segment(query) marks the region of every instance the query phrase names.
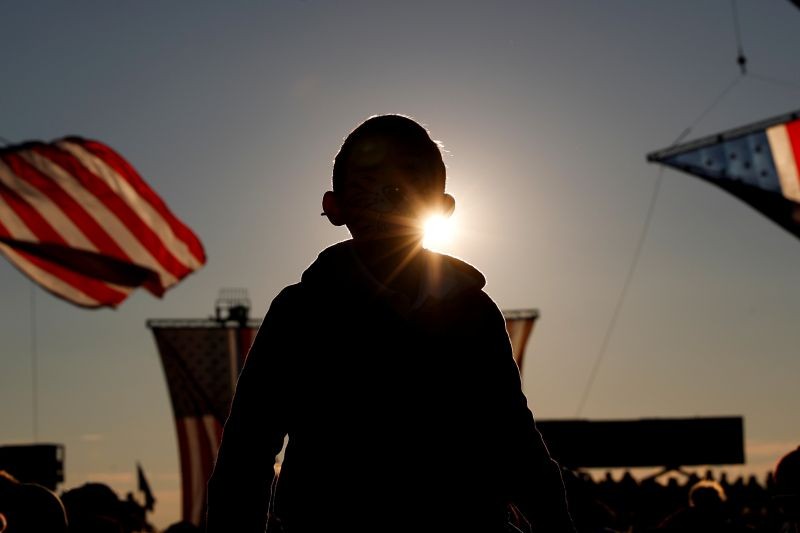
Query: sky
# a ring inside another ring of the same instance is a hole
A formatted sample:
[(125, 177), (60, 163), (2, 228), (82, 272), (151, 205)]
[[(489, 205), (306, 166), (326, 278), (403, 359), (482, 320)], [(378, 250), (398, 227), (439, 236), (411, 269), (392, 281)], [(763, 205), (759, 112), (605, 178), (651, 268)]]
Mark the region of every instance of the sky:
[[(583, 411), (577, 409), (630, 269), (659, 171), (645, 160), (646, 153), (668, 146), (692, 123), (688, 140), (800, 108), (800, 11), (786, 0), (738, 1), (742, 41), (751, 75), (740, 80), (708, 114), (702, 114), (738, 74), (733, 17), (729, 0), (429, 2), (273, 1), (235, 2), (33, 2), (4, 0), (0, 20), (0, 137), (13, 142), (75, 134), (103, 141), (121, 153), (203, 241), (209, 263), (159, 299), (139, 290), (117, 310), (81, 310), (34, 286), (4, 259), (0, 261), (0, 444), (33, 442), (32, 337), (38, 359), (38, 440), (66, 445), (65, 490), (93, 480), (108, 483), (121, 495), (136, 489), (135, 464), (140, 461), (158, 500), (152, 521), (161, 528), (179, 519), (180, 486), (176, 436), (165, 380), (147, 319), (209, 317), (220, 288), (245, 287), (253, 303), (252, 316), (260, 318), (281, 288), (294, 282), (322, 249), (349, 236), (319, 216), (321, 196), (329, 186), (332, 160), (346, 133), (371, 114), (402, 113), (421, 121), (444, 146), (449, 192), (456, 197), (455, 236), (446, 251), (476, 265), (488, 278), (486, 290), (502, 309), (537, 308), (541, 313), (526, 354), (522, 386), (538, 419), (617, 419), (733, 415), (744, 416), (748, 472), (765, 473), (781, 455), (800, 444), (799, 395), (800, 242), (738, 200), (693, 177), (665, 170), (640, 257)], [(309, 336), (328, 310), (309, 308)]]

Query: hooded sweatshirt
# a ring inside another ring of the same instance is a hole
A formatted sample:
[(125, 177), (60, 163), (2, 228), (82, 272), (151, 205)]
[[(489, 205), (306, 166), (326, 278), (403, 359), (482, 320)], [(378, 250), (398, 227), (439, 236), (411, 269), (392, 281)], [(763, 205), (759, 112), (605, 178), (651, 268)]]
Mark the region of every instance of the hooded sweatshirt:
[[(241, 374), (209, 487), (208, 532), (263, 532), (268, 517), (287, 533), (334, 531), (503, 531), (507, 504), (512, 502), (543, 531), (572, 531), (558, 465), (551, 460), (527, 406), (501, 312), (483, 290), (484, 276), (462, 260), (423, 250), (414, 268), (422, 268), (418, 294), (412, 298), (390, 289), (373, 278), (357, 258), (350, 240), (327, 248), (303, 274), (300, 283), (287, 287), (275, 298), (259, 330)], [(273, 483), (273, 463), (288, 434), (288, 443), (277, 483)]]

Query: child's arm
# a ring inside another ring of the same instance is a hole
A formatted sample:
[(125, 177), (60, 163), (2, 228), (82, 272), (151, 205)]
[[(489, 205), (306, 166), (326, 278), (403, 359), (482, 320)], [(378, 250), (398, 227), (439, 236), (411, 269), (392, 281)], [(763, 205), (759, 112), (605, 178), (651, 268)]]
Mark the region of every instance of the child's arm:
[(541, 435), (535, 425), (533, 416), (527, 405), (527, 401), (519, 386), (519, 372), (512, 358), (508, 358), (513, 368), (508, 372), (515, 374), (517, 386), (511, 405), (512, 411), (509, 429), (511, 442), (517, 459), (520, 472), (524, 473), (514, 491), (517, 495), (514, 502), (533, 525), (535, 531), (559, 533), (575, 531), (568, 509), (565, 489), (559, 465), (550, 455)]
[(558, 463), (552, 459), (541, 435), (535, 425), (534, 418), (528, 407), (526, 398), (522, 390), (519, 370), (514, 360), (502, 313), (492, 304), (491, 316), (485, 320), (491, 325), (488, 335), (489, 343), (488, 349), (498, 367), (495, 375), (499, 382), (501, 418), (504, 426), (502, 430), (510, 482), (510, 492), (513, 502), (531, 523), (535, 532), (562, 533), (573, 533), (575, 529), (568, 510), (565, 488)]
[(208, 485), (207, 533), (263, 533), (266, 525), (270, 488), (274, 475), (274, 461), (283, 444), (287, 423), (286, 387), (289, 380), (287, 362), (290, 352), (290, 333), (291, 313), (287, 311), (285, 291), (275, 299), (258, 332), (238, 381), (230, 413), (224, 428), (223, 436), (214, 470)]

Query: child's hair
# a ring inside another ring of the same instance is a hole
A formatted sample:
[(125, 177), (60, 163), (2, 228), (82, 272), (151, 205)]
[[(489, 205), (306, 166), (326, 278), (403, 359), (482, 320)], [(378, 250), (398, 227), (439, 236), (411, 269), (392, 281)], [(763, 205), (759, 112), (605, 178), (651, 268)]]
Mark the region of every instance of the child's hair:
[(371, 137), (384, 137), (418, 151), (426, 160), (430, 161), (433, 172), (443, 191), (445, 185), (446, 171), (438, 144), (430, 138), (428, 131), (422, 126), (410, 118), (400, 115), (377, 115), (369, 118), (350, 133), (345, 140), (334, 160), (332, 180), (333, 191), (340, 191), (345, 181), (346, 164), (354, 146), (360, 140)]

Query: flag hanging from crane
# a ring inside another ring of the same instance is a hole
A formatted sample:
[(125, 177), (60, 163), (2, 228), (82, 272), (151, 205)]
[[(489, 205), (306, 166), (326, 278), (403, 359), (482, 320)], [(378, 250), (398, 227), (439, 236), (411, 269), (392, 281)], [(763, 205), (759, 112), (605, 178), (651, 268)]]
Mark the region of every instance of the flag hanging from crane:
[(800, 110), (793, 112), (652, 153), (647, 156), (648, 161), (655, 162), (695, 175), (727, 191), (757, 210), (800, 239)]
[(182, 504), (182, 519), (200, 526), (205, 515), (207, 481), (211, 474), (238, 377), (259, 325), (258, 321), (237, 322), (195, 319), (148, 320), (148, 326), (153, 332), (163, 366), (175, 419), (181, 470)]
[(90, 307), (116, 307), (139, 285), (159, 297), (169, 288), (205, 263), (205, 253), (198, 237), (171, 212), (165, 203), (122, 156), (101, 142), (75, 137), (67, 137), (48, 143), (34, 141), (0, 148), (0, 251), (21, 271), (51, 293), (79, 306)]

